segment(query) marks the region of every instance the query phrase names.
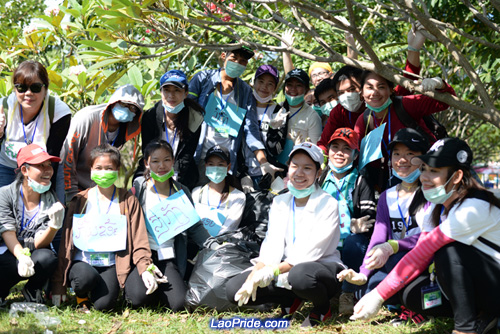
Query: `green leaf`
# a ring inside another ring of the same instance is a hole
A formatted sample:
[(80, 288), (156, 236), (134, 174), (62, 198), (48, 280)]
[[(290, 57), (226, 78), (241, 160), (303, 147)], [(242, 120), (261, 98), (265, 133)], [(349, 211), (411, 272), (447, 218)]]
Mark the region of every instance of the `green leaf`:
[(196, 56), (192, 56), (189, 60), (187, 65), (188, 65), (189, 70), (192, 71), (194, 68), (197, 62), (197, 58)]
[(119, 72), (114, 72), (110, 75), (108, 76), (106, 80), (100, 84), (95, 94), (94, 100), (94, 104), (95, 103), (99, 102), (96, 100), (101, 97), (105, 91), (106, 91), (118, 80), (127, 72), (127, 69), (125, 69)]
[(107, 51), (113, 54), (117, 54), (116, 50), (105, 43), (96, 41), (84, 40), (80, 41), (77, 43), (92, 47), (96, 49)]
[(143, 78), (142, 73), (137, 66), (133, 65), (135, 66), (130, 67), (127, 73), (131, 84), (133, 84), (136, 88), (141, 89), (143, 85)]
[(89, 71), (94, 70), (111, 65), (112, 64), (117, 63), (122, 61), (122, 59), (118, 59), (115, 58), (111, 59), (107, 59), (99, 62), (93, 65), (89, 68), (88, 69)]

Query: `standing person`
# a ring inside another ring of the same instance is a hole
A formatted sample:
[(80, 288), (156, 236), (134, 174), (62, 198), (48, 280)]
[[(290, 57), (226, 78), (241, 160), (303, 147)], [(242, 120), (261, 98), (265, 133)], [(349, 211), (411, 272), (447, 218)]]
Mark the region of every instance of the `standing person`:
[(121, 287), (124, 288), (124, 296), (136, 307), (144, 305), (148, 299), (147, 296), (155, 291), (160, 283), (165, 282), (163, 275), (152, 262), (143, 211), (136, 197), (122, 188), (117, 188), (114, 184), (117, 178), (120, 165), (120, 153), (116, 147), (105, 144), (96, 147), (90, 151), (89, 163), (91, 170), (91, 178), (97, 185), (77, 194), (69, 203), (58, 254), (58, 265), (52, 280), (53, 303), (57, 306), (63, 298), (67, 287), (71, 287), (76, 294), (78, 306), (83, 311), (87, 311), (91, 305), (98, 310), (109, 310), (115, 307)]
[(192, 194), (196, 209), (203, 221), (212, 221), (215, 223), (209, 231), (212, 236), (235, 230), (239, 227), (245, 206), (246, 198), (235, 177), (227, 173), (231, 170), (230, 155), (228, 149), (217, 144), (209, 149), (205, 158), (205, 173), (210, 182), (194, 189)]
[[(204, 171), (204, 164), (200, 163), (204, 159), (209, 148), (216, 145), (227, 147), (230, 153), (231, 174), (236, 175), (239, 168), (239, 164), (244, 162), (236, 160), (244, 137), (248, 146), (254, 153), (261, 166), (267, 162), (264, 151), (264, 145), (260, 138), (257, 116), (255, 112), (255, 102), (250, 86), (239, 78), (245, 70), (249, 60), (254, 56), (254, 52), (247, 47), (240, 48), (222, 53), (221, 58), (224, 63), (222, 68), (198, 72), (189, 83), (189, 96), (199, 103), (205, 110), (204, 122), (202, 126), (199, 143), (194, 156), (195, 161), (198, 165), (200, 178), (198, 185), (205, 184), (207, 180)], [(274, 175), (274, 166), (269, 165), (269, 171)]]
[[(36, 61), (30, 60), (23, 62), (13, 71), (12, 82), (15, 89), (8, 97), (2, 98), (0, 116), (0, 138), (1, 142), (0, 159), (0, 187), (12, 183), (15, 178), (16, 158), (20, 149), (30, 144), (34, 143), (46, 149), (48, 154), (59, 157), (63, 143), (69, 129), (71, 120), (71, 112), (68, 106), (58, 98), (50, 95), (48, 90), (49, 84), (48, 72), (42, 64)], [(56, 185), (57, 165), (53, 164), (54, 171), (52, 183)], [(58, 182), (63, 183), (62, 174)]]
[(362, 298), (355, 307), (354, 319), (366, 319), (375, 315), (384, 301), (405, 287), (422, 273), (434, 256), (435, 270), (440, 291), (440, 298), (449, 300), (454, 314), (454, 333), (485, 333), (496, 326), (497, 319), (500, 315), (498, 304), (500, 297), (500, 227), (500, 201), (476, 181), (470, 173), (473, 156), (471, 149), (465, 142), (457, 138), (446, 138), (436, 142), (427, 153), (412, 162), (421, 165), (421, 174), (422, 190), (425, 197), (435, 205), (431, 217), (431, 224), (436, 227), (430, 232), (422, 234), (418, 243), (374, 290)]
[(286, 99), (283, 104), (283, 108), (271, 122), (271, 126), (276, 128), (286, 126), (286, 139), (282, 150), (277, 159), (280, 163), (285, 164), (291, 151), (294, 146), (306, 141), (317, 142), (321, 134), (321, 120), (317, 113), (304, 101), (304, 96), (309, 87), (309, 77), (302, 69), (294, 69), (286, 74), (285, 81), (284, 91)]
[(141, 120), (144, 104), (144, 99), (141, 93), (131, 84), (119, 87), (111, 96), (108, 103), (87, 107), (76, 113), (72, 121), (71, 127), (65, 140), (62, 152), (64, 177), (66, 196), (66, 202), (70, 201), (78, 192), (95, 186), (95, 182), (90, 178), (90, 152), (97, 146), (107, 143), (114, 147), (121, 148), (129, 140), (136, 138), (141, 133)]
[(267, 303), (279, 303), (284, 309), (292, 305), (295, 299), (311, 301), (313, 308), (303, 326), (316, 325), (331, 318), (330, 299), (340, 290), (340, 284), (335, 275), (344, 268), (337, 247), (340, 237), (338, 210), (337, 201), (319, 187), (316, 181), (320, 174), (323, 161), (323, 153), (315, 144), (305, 142), (295, 146), (290, 154), (288, 193), (276, 196), (270, 209), (268, 230), (261, 247), (259, 257), (251, 261), (256, 264), (249, 270), (238, 275), (229, 280), (226, 287), (228, 300), (237, 302), (240, 307), (245, 304), (256, 305)]
[[(282, 107), (273, 101), (274, 94), (276, 91), (279, 80), (279, 72), (273, 65), (261, 65), (257, 70), (254, 77), (253, 94), (256, 104), (256, 111), (260, 132), (260, 139), (266, 146), (267, 135), (269, 130), (271, 118)], [(271, 160), (272, 164), (266, 161), (261, 165), (259, 162), (259, 157), (255, 155), (248, 145), (244, 144), (245, 165), (248, 169), (247, 172), (252, 180), (252, 188), (260, 191), (259, 182), (266, 173), (273, 173), (279, 169), (273, 169), (276, 162), (267, 148), (263, 151), (267, 160)], [(242, 179), (242, 186), (245, 180)]]
[[(406, 253), (412, 249), (416, 244), (421, 232), (431, 230), (427, 223), (430, 210), (420, 188), (419, 178), (420, 172), (417, 166), (411, 164), (411, 159), (426, 152), (429, 147), (427, 139), (417, 131), (406, 127), (398, 132), (389, 146), (392, 153), (391, 160), (394, 175), (401, 180), (401, 183), (384, 191), (380, 196), (377, 207), (376, 220), (372, 236), (358, 274), (352, 269), (346, 270), (339, 274), (340, 278), (357, 285), (362, 285), (361, 294), (371, 291), (382, 281)], [(399, 299), (395, 298), (388, 303), (393, 304), (399, 304)], [(424, 319), (415, 315), (413, 320), (418, 322)]]
[[(160, 79), (161, 101), (159, 101), (150, 109), (145, 111), (142, 121), (141, 131), (142, 139), (142, 149), (143, 153), (147, 145), (154, 140), (162, 139), (167, 141), (172, 146), (175, 159), (175, 169), (174, 179), (182, 184), (186, 185), (190, 189), (194, 188), (198, 181), (198, 171), (194, 158), (194, 154), (199, 141), (204, 114), (203, 108), (192, 99), (187, 98), (189, 91), (186, 75), (181, 70), (170, 70), (163, 75)], [(136, 176), (141, 176), (144, 170), (144, 160), (141, 159)]]
[(50, 155), (40, 146), (36, 144), (31, 144), (20, 149), (17, 158), (18, 174), (15, 181), (7, 186), (0, 188), (0, 213), (2, 217), (0, 225), (0, 270), (2, 274), (0, 278), (0, 304), (4, 305), (5, 299), (9, 293), (10, 288), (28, 277), (28, 281), (21, 291), (27, 302), (44, 303), (43, 288), (56, 268), (57, 264), (57, 256), (49, 247), (58, 230), (62, 227), (64, 216), (64, 207), (57, 200), (55, 192), (51, 189), (51, 178), (53, 174), (52, 162), (59, 162), (60, 158)]
[[(175, 312), (183, 310), (186, 287), (183, 279), (187, 265), (187, 236), (194, 240), (200, 248), (210, 235), (199, 221), (184, 232), (160, 244), (156, 240), (148, 229), (148, 239), (152, 254), (153, 262), (168, 280), (166, 284), (161, 284), (148, 302), (150, 306), (157, 298), (164, 305)], [(163, 140), (153, 140), (145, 147), (144, 152), (145, 175), (134, 182), (135, 193), (145, 213), (150, 209), (182, 190), (192, 203), (191, 195), (188, 188), (173, 179), (175, 172), (175, 163), (173, 150), (170, 144)]]
[[(357, 169), (359, 150), (357, 134), (352, 129), (346, 128), (338, 128), (329, 140), (328, 166), (322, 174), (319, 180), (323, 190), (332, 195), (338, 201), (340, 229), (341, 234), (338, 248), (341, 252), (343, 264), (357, 272), (361, 265), (369, 243), (375, 220), (376, 210), (375, 194), (364, 176)], [(339, 314), (352, 315), (354, 304), (354, 294), (356, 287), (346, 281), (342, 283), (342, 292), (339, 299)]]

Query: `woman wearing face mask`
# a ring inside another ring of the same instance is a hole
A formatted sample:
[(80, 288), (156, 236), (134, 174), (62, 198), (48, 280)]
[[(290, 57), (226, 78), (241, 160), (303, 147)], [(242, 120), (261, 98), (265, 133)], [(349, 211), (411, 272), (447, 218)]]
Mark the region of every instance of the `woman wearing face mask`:
[(340, 238), (338, 207), (336, 200), (320, 188), (316, 181), (321, 172), (320, 166), (323, 161), (322, 149), (311, 143), (305, 142), (294, 147), (290, 154), (288, 193), (275, 197), (269, 213), (269, 221), (267, 234), (261, 246), (259, 257), (251, 261), (256, 265), (228, 281), (226, 288), (228, 300), (236, 301), (240, 307), (245, 304), (254, 305), (269, 303), (280, 304), (285, 315), (294, 313), (301, 301), (311, 301), (314, 307), (302, 326), (317, 325), (331, 318), (330, 299), (340, 290), (340, 284), (336, 278), (336, 274), (344, 269), (337, 246)]
[(90, 176), (90, 153), (95, 147), (106, 143), (114, 147), (120, 148), (129, 140), (137, 140), (137, 136), (141, 133), (141, 121), (144, 104), (144, 98), (138, 89), (129, 84), (119, 87), (111, 96), (108, 103), (87, 107), (76, 113), (72, 120), (70, 129), (66, 138), (62, 152), (64, 177), (66, 196), (66, 202), (70, 201), (78, 192), (89, 188), (95, 185)]
[(213, 236), (219, 235), (237, 229), (242, 218), (246, 200), (245, 196), (236, 180), (234, 176), (227, 174), (231, 168), (230, 157), (228, 149), (217, 145), (209, 149), (205, 158), (205, 169), (207, 178), (210, 180), (206, 185), (195, 188), (192, 195), (196, 209), (209, 233)]
[[(326, 168), (319, 180), (323, 190), (332, 195), (339, 202), (339, 215), (341, 236), (338, 248), (342, 254), (342, 260), (345, 265), (358, 272), (367, 248), (375, 220), (376, 210), (376, 204), (374, 192), (363, 175), (359, 173), (356, 166), (359, 149), (357, 134), (350, 128), (338, 128), (330, 139), (328, 168)], [(354, 305), (354, 296), (355, 286), (345, 281), (342, 285), (342, 293), (339, 300), (339, 313), (346, 315), (352, 314)]]
[(354, 318), (359, 319), (366, 319), (375, 315), (384, 301), (417, 278), (434, 258), (437, 281), (434, 285), (440, 288), (440, 298), (448, 298), (453, 311), (455, 327), (454, 333), (485, 333), (496, 326), (497, 321), (496, 317), (500, 316), (498, 301), (500, 297), (500, 224), (500, 201), (491, 193), (477, 183), (470, 173), (471, 163), (473, 158), (471, 149), (465, 142), (457, 138), (446, 138), (436, 142), (427, 153), (412, 162), (421, 165), (421, 178), (423, 194), (431, 202), (435, 204), (431, 217), (431, 222), (435, 227), (431, 232), (422, 234), (416, 247), (402, 259), (385, 280), (374, 290), (361, 299), (355, 308)]
[[(49, 95), (49, 79), (48, 72), (42, 64), (36, 61), (29, 60), (23, 62), (13, 71), (12, 80), (14, 91), (0, 102), (0, 136), (1, 140), (0, 159), (0, 187), (11, 183), (15, 180), (16, 157), (21, 148), (33, 143), (45, 148), (50, 155), (60, 156), (61, 149), (69, 128), (71, 119), (71, 111), (67, 105), (58, 98)], [(61, 186), (60, 197), (63, 201), (63, 188), (62, 170), (57, 183)], [(55, 185), (58, 164), (53, 164), (54, 172), (52, 181)]]
[(71, 287), (76, 294), (78, 306), (82, 311), (88, 311), (91, 305), (98, 310), (109, 310), (115, 307), (121, 287), (124, 288), (124, 296), (135, 308), (145, 304), (149, 298), (147, 296), (155, 291), (160, 283), (166, 282), (163, 275), (152, 262), (143, 212), (137, 198), (124, 189), (115, 187), (114, 183), (117, 179), (120, 165), (120, 154), (117, 148), (105, 144), (94, 148), (90, 155), (91, 178), (97, 185), (76, 195), (69, 204), (58, 254), (59, 259), (57, 269), (53, 277), (53, 302), (57, 307), (64, 296), (67, 287)]
[[(143, 153), (147, 145), (154, 140), (164, 139), (172, 146), (174, 152), (175, 164), (174, 168), (175, 172), (174, 179), (192, 189), (196, 184), (198, 180), (198, 172), (194, 158), (194, 154), (199, 141), (203, 120), (204, 110), (198, 103), (191, 99), (187, 99), (188, 93), (188, 82), (185, 74), (179, 70), (170, 70), (163, 75), (160, 79), (161, 101), (159, 101), (150, 109), (145, 111), (142, 121), (142, 128), (141, 132)], [(144, 169), (144, 160), (141, 160), (138, 169), (135, 177), (142, 176)]]
[(304, 96), (309, 88), (309, 78), (306, 72), (300, 69), (295, 69), (287, 73), (285, 80), (284, 92), (286, 99), (281, 110), (273, 118), (270, 123), (271, 127), (276, 128), (282, 127), (286, 125), (286, 140), (280, 153), (277, 158), (280, 163), (286, 164), (289, 154), (294, 146), (306, 141), (316, 143), (320, 137), (322, 128), (321, 123), (321, 119), (317, 113), (304, 101)]
[[(426, 202), (419, 187), (419, 178), (420, 170), (416, 166), (411, 164), (411, 159), (427, 151), (429, 146), (426, 138), (416, 130), (407, 128), (400, 130), (388, 147), (392, 152), (391, 161), (394, 175), (401, 180), (400, 184), (388, 189), (381, 194), (378, 202), (375, 225), (371, 239), (359, 273), (356, 273), (353, 269), (345, 270), (339, 274), (339, 279), (346, 280), (350, 283), (363, 286), (360, 291), (361, 295), (374, 289), (387, 275), (407, 252), (414, 247), (421, 232), (430, 229), (425, 223), (430, 212), (429, 205), (425, 206)], [(399, 300), (395, 298), (387, 303), (391, 304), (399, 304)]]
[[(183, 279), (186, 270), (187, 252), (187, 236), (192, 239), (201, 247), (209, 236), (202, 224), (198, 222), (186, 231), (160, 244), (156, 240), (148, 229), (149, 244), (152, 251), (152, 258), (154, 263), (168, 280), (168, 282), (159, 286), (157, 292), (153, 294), (147, 304), (152, 305), (159, 299), (161, 303), (173, 311), (180, 311), (184, 309), (184, 300), (186, 289)], [(164, 140), (153, 140), (144, 148), (145, 177), (138, 178), (134, 183), (135, 193), (145, 213), (174, 194), (178, 193), (182, 190), (192, 203), (190, 191), (187, 187), (174, 180), (175, 164), (172, 146)]]
[(59, 158), (48, 154), (43, 148), (36, 144), (31, 144), (22, 148), (17, 155), (18, 174), (16, 180), (8, 186), (0, 188), (0, 212), (2, 219), (0, 226), (0, 269), (2, 273), (0, 280), (0, 304), (5, 305), (5, 299), (9, 293), (10, 288), (22, 280), (29, 279), (22, 291), (27, 302), (44, 303), (43, 288), (57, 266), (57, 257), (54, 251), (50, 249), (51, 243), (58, 230), (62, 227), (64, 216), (64, 208), (57, 198), (54, 191), (50, 190), (53, 170), (50, 162), (60, 162)]

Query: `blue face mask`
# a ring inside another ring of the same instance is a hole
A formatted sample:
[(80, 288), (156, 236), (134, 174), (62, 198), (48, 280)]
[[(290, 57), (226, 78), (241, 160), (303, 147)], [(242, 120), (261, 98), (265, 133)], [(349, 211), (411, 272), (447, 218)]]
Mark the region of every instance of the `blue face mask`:
[(285, 93), (286, 100), (287, 100), (289, 105), (291, 106), (295, 106), (301, 104), (304, 100), (304, 94), (296, 96), (291, 96)]
[(233, 78), (237, 78), (241, 76), (244, 72), (246, 68), (246, 66), (244, 66), (238, 63), (231, 61), (228, 60), (226, 63), (225, 68), (226, 73), (229, 77)]
[(296, 198), (300, 199), (309, 196), (313, 193), (315, 189), (315, 185), (314, 183), (310, 186), (304, 189), (300, 190), (294, 187), (291, 181), (289, 181), (287, 185), (287, 187), (292, 195)]
[(420, 175), (421, 174), (420, 169), (416, 168), (418, 169), (415, 170), (407, 176), (405, 177), (400, 176), (393, 168), (393, 172), (394, 176), (403, 181), (410, 184), (416, 181)]
[(114, 118), (118, 121), (122, 123), (126, 123), (132, 121), (136, 115), (132, 112), (131, 112), (129, 108), (117, 104), (113, 107), (112, 111)]
[(337, 100), (333, 100), (333, 101), (327, 103), (322, 106), (321, 107), (322, 114), (328, 116), (330, 115), (330, 113), (334, 107), (338, 104), (338, 102)]
[(205, 174), (209, 179), (209, 180), (216, 184), (220, 183), (224, 180), (227, 175), (227, 167), (221, 166), (208, 166), (207, 165)]
[(171, 107), (165, 104), (163, 104), (164, 109), (168, 112), (173, 114), (177, 114), (185, 107), (184, 100), (174, 107)]
[(446, 189), (445, 189), (447, 185), (453, 177), (454, 173), (447, 182), (443, 185), (433, 188), (426, 190), (422, 189), (423, 194), (427, 201), (437, 204), (442, 204), (448, 200), (453, 194), (455, 190), (453, 187), (450, 191), (451, 192), (446, 193)]
[(33, 190), (34, 191), (40, 194), (42, 194), (49, 190), (51, 186), (51, 182), (50, 181), (48, 185), (43, 185), (29, 178), (28, 179), (28, 184)]
[(335, 172), (339, 174), (345, 173), (346, 172), (350, 170), (353, 166), (353, 161), (349, 162), (351, 163), (341, 168), (337, 168), (330, 160), (328, 163), (328, 164), (330, 168), (331, 169)]
[(385, 103), (382, 106), (378, 107), (373, 107), (369, 105), (369, 104), (365, 102), (366, 107), (371, 110), (377, 113), (381, 112), (387, 108), (392, 102), (391, 98), (389, 97)]

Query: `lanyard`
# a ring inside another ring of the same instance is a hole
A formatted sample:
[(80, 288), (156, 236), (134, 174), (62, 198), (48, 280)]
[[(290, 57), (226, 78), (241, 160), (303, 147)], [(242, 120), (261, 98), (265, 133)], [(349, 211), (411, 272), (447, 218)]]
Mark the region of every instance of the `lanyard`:
[[(392, 142), (391, 141), (391, 115), (390, 111), (391, 106), (389, 106), (388, 109), (388, 143)], [(376, 119), (377, 118), (373, 115), (374, 123), (375, 127), (376, 128), (380, 126), (382, 124), (383, 120), (382, 119), (381, 123), (377, 124)], [(390, 157), (389, 151), (386, 143), (384, 139), (382, 139), (382, 142), (385, 148), (387, 153), (389, 156)], [(372, 115), (373, 113), (372, 111)]]
[(289, 117), (289, 120), (293, 117), (298, 113), (300, 112), (304, 105), (304, 103), (296, 112)]
[(22, 107), (23, 106), (19, 105), (20, 107), (21, 117), (21, 121), (23, 128), (23, 130), (24, 140), (27, 145), (31, 145), (29, 144), (33, 143), (35, 134), (37, 129), (38, 117), (35, 123), (35, 128), (33, 132), (32, 139), (30, 140), (29, 141), (26, 137), (25, 127), (23, 117), (23, 112)]
[(345, 197), (341, 192), (342, 189), (345, 183), (346, 179), (346, 177), (343, 178), (342, 183), (340, 186), (341, 187), (338, 187), (333, 174), (333, 170), (332, 172), (332, 176), (334, 183), (337, 189), (337, 201), (339, 201), (340, 197), (341, 194), (345, 201), (347, 201)]
[[(226, 99), (227, 100), (223, 101), (222, 87), (222, 79), (220, 75), (220, 71), (221, 71), (219, 68), (220, 86), (220, 92), (221, 98), (220, 105), (221, 111), (224, 111), (226, 109), (229, 97), (230, 97), (231, 93), (228, 94)], [(235, 84), (237, 88), (237, 82), (238, 84), (237, 78)], [(235, 91), (234, 87), (232, 91)], [(239, 108), (239, 105), (238, 106)]]
[(443, 204), (440, 214), (439, 221), (438, 225), (440, 225), (442, 221), (441, 219), (441, 215), (442, 215), (445, 209), (444, 205)]
[(265, 110), (259, 123), (259, 127), (261, 125), (265, 116), (267, 111), (270, 104), (267, 104)]
[[(209, 197), (209, 186), (207, 183), (207, 205), (210, 206)], [(221, 204), (222, 198), (222, 193), (221, 195), (221, 199), (220, 197), (219, 203), (217, 207), (217, 209), (219, 209)], [(228, 197), (226, 201), (225, 209), (227, 209), (228, 205), (229, 199)]]
[[(157, 195), (160, 202), (161, 202), (161, 197), (160, 199), (159, 192), (158, 193), (157, 189), (153, 181), (151, 181), (154, 189)], [(169, 187), (169, 197), (171, 194), (172, 187)], [(176, 187), (174, 187), (176, 186), (172, 184), (175, 190), (178, 191)]]
[(408, 233), (408, 228), (411, 224), (411, 217), (408, 213), (408, 224), (406, 221), (402, 212), (399, 202), (399, 192), (397, 188), (396, 187), (397, 197), (397, 203), (398, 209), (404, 225), (406, 231), (405, 234), (406, 236)]
[(293, 216), (293, 244), (295, 241), (295, 231), (296, 227), (295, 216), (295, 198), (294, 196), (292, 200)]
[(41, 197), (38, 205), (38, 210), (28, 222), (24, 223), (25, 209), (25, 207), (23, 199), (23, 193), (22, 186), (21, 184), (20, 191), (21, 199), (23, 203), (22, 215), (21, 226), (21, 232), (27, 227), (28, 227), (33, 220), (38, 214), (40, 210), (40, 207)]
[[(112, 196), (107, 210), (106, 213), (107, 214), (109, 213), (116, 191), (116, 186), (114, 186), (114, 188)], [(100, 214), (99, 197), (98, 199), (99, 194), (97, 186), (96, 188), (96, 192), (97, 206), (99, 214)]]
[(111, 146), (115, 146), (114, 145), (119, 135), (120, 129), (120, 127), (118, 127), (118, 128), (117, 132), (118, 131), (116, 136), (112, 142), (111, 141)]
[(170, 143), (169, 138), (168, 130), (167, 125), (167, 117), (166, 112), (164, 112), (165, 118), (165, 129), (166, 139), (169, 144), (171, 144), (172, 148), (174, 148), (176, 137), (178, 131), (177, 127), (175, 130), (172, 143)]

